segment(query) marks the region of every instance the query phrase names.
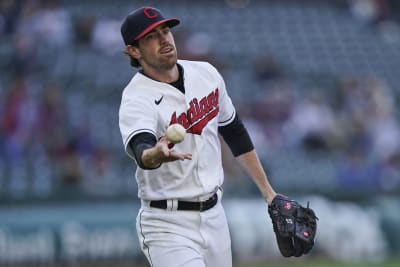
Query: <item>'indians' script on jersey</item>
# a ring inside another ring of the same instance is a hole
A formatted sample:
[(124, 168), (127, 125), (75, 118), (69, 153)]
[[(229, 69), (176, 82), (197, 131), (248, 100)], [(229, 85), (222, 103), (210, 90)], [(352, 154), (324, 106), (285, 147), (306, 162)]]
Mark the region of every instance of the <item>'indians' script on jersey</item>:
[(207, 124), (211, 120), (216, 117), (219, 111), (218, 88), (216, 88), (213, 92), (199, 100), (196, 98), (192, 99), (189, 104), (189, 108), (186, 112), (182, 112), (178, 117), (175, 111), (171, 117), (170, 124), (178, 123), (182, 125), (186, 129), (187, 133), (201, 135), (203, 129)]

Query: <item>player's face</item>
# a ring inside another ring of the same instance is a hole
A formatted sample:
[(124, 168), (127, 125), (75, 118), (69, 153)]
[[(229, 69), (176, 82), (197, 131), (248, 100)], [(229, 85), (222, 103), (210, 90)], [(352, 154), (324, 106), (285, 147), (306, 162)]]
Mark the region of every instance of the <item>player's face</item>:
[(139, 60), (141, 64), (144, 69), (151, 68), (157, 70), (169, 70), (175, 66), (177, 61), (177, 53), (173, 36), (169, 28), (164, 23), (156, 28), (139, 40)]

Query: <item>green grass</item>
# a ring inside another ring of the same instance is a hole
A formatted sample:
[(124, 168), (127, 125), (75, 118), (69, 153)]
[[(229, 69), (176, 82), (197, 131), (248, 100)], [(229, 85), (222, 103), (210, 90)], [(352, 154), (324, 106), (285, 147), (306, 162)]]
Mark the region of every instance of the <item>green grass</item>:
[(234, 264), (234, 267), (379, 267), (400, 267), (400, 259), (394, 259), (386, 262), (380, 263), (347, 263), (334, 261), (323, 259), (306, 259), (308, 260), (300, 259), (283, 259), (282, 261), (276, 262), (268, 262), (249, 264)]
[[(313, 258), (290, 258), (288, 259), (283, 259), (279, 261), (264, 262), (254, 263), (238, 263), (234, 262), (233, 267), (400, 267), (400, 258), (394, 259), (381, 263), (345, 263), (322, 258), (315, 259)], [(145, 264), (125, 263), (117, 263), (111, 264), (109, 261), (108, 263), (84, 264), (78, 264), (73, 266), (78, 267), (111, 267), (109, 266), (118, 267), (148, 267), (150, 266)], [(53, 267), (60, 267), (65, 265), (60, 266), (56, 265)]]

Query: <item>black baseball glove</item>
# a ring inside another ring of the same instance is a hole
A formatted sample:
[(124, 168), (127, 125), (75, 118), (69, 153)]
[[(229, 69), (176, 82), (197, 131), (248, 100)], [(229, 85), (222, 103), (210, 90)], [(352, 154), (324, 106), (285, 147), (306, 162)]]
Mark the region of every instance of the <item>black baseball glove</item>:
[(280, 252), (285, 257), (289, 257), (293, 256), (298, 257), (308, 253), (313, 248), (317, 227), (317, 218), (314, 211), (310, 208), (301, 206), (298, 202), (291, 200), (285, 196), (277, 194), (268, 208), (268, 212), (272, 221), (275, 234)]

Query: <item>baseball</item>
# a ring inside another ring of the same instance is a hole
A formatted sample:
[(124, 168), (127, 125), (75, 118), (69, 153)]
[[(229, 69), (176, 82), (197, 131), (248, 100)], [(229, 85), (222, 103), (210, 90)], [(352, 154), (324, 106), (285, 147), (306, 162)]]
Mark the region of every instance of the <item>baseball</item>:
[(181, 125), (177, 123), (176, 123), (169, 126), (166, 131), (166, 136), (168, 141), (175, 144), (183, 141), (186, 133), (186, 129)]

